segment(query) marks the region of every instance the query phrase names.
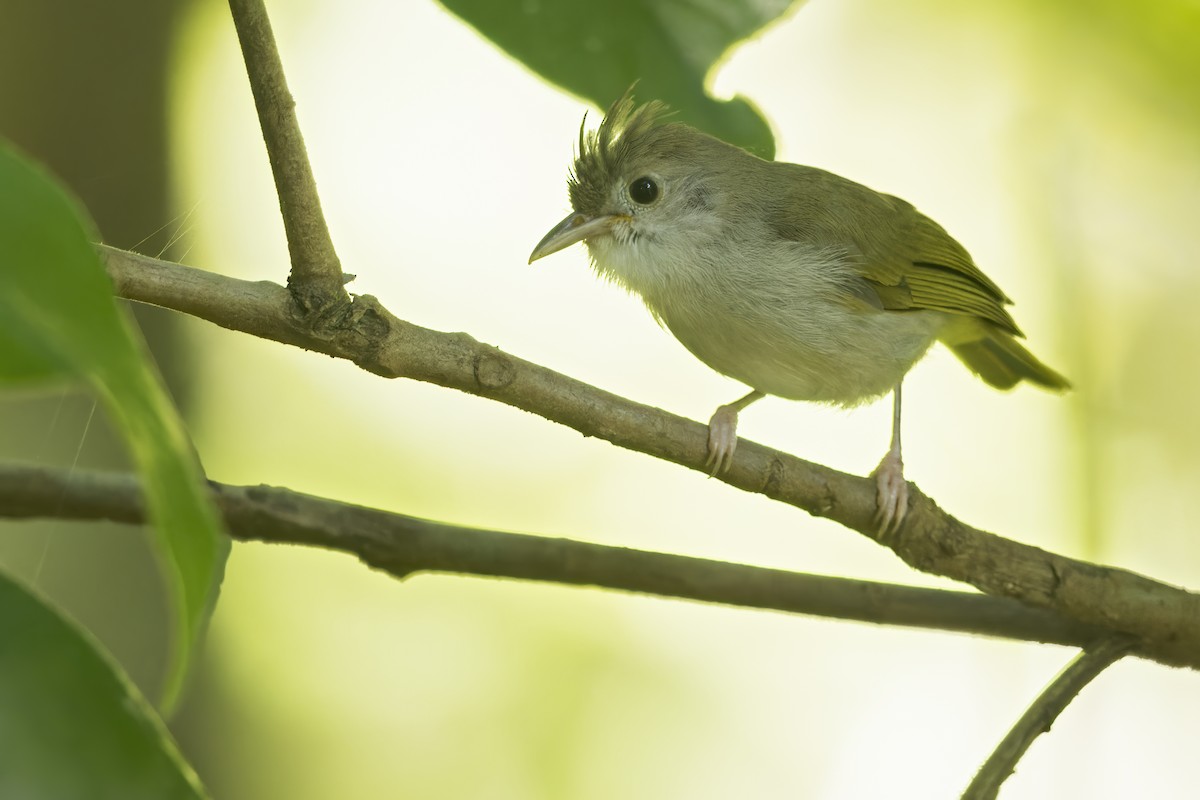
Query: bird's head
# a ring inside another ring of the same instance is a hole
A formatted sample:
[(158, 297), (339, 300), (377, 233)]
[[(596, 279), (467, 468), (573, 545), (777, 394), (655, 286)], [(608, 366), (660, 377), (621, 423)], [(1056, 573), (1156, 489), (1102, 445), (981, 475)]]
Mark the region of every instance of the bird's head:
[(661, 261), (666, 254), (687, 251), (721, 228), (718, 209), (722, 199), (716, 188), (714, 149), (735, 149), (684, 124), (666, 121), (668, 108), (657, 101), (636, 105), (628, 92), (610, 107), (598, 129), (586, 132), (586, 116), (579, 135), (579, 149), (569, 181), (569, 194), (573, 212), (548, 232), (531, 253), (529, 263), (584, 240), (598, 269), (622, 281), (632, 265)]

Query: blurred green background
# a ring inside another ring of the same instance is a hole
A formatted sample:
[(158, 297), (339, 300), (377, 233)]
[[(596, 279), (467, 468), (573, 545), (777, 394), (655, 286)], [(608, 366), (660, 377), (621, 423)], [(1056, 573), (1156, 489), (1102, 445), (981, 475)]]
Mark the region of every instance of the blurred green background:
[[(1200, 469), (1200, 321), (1191, 306), (1200, 289), (1200, 7), (1182, 0), (983, 4), (815, 0), (732, 55), (715, 76), (715, 94), (749, 96), (775, 126), (779, 159), (814, 164), (910, 200), (956, 235), (1011, 297), (1034, 350), (1076, 382), (1066, 399), (1028, 389), (998, 394), (971, 377), (945, 350), (934, 350), (906, 382), (905, 451), (908, 475), (953, 515), (1016, 539), (1200, 587), (1195, 511)], [(1026, 704), (1071, 656), (1067, 650), (511, 582), (422, 575), (401, 583), (335, 554), (261, 545), (236, 545), (202, 665), (172, 729), (218, 799), (361, 797), (511, 798), (954, 797)], [(330, 224), (354, 292), (374, 294), (402, 318), (475, 337), (602, 387), (700, 420), (744, 390), (696, 362), (627, 295), (594, 279), (579, 248), (528, 268), (528, 250), (568, 208), (564, 181), (584, 103), (543, 84), (433, 2), (275, 2), (270, 9)], [(436, 519), (841, 575), (942, 586), (844, 529), (488, 401), (417, 383), (381, 380), (345, 364), (184, 319), (142, 311), (142, 321), (187, 413), (209, 476), (230, 483), (267, 483)], [(283, 281), (288, 263), (273, 188), (228, 10), (217, 0), (64, 5), (20, 0), (0, 11), (0, 131), (55, 169), (82, 197), (109, 242), (244, 278)], [(1193, 744), (1200, 736), (1200, 681), (1192, 674), (1129, 661), (1102, 676), (1024, 759), (1005, 794), (1021, 798), (1183, 796), (1194, 785)], [(139, 532), (116, 528), (1, 523), (0, 558), (89, 624), (152, 694), (162, 672), (163, 596)], [(743, 414), (742, 435), (838, 468), (866, 473), (887, 446), (889, 404), (848, 412), (769, 399)], [(123, 463), (89, 397), (0, 395), (0, 457), (84, 464)]]

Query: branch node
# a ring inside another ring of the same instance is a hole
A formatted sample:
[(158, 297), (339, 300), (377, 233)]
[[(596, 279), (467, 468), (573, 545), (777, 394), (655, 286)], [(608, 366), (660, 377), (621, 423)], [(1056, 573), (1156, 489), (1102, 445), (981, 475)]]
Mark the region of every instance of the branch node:
[(515, 380), (515, 372), (509, 359), (496, 350), (485, 350), (477, 355), (473, 361), (473, 372), (476, 384), (482, 391), (494, 391), (506, 388)]
[(779, 495), (783, 481), (785, 468), (783, 463), (778, 457), (771, 457), (767, 465), (766, 476), (760, 490), (762, 494), (773, 499)]

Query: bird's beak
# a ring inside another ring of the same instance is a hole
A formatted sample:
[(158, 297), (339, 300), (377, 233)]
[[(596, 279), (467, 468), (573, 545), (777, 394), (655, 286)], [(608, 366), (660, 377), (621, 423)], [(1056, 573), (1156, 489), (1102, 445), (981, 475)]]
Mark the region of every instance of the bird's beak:
[(536, 246), (529, 257), (530, 264), (537, 260), (590, 237), (609, 233), (614, 224), (629, 219), (626, 215), (615, 214), (590, 217), (580, 213), (573, 213), (552, 228)]

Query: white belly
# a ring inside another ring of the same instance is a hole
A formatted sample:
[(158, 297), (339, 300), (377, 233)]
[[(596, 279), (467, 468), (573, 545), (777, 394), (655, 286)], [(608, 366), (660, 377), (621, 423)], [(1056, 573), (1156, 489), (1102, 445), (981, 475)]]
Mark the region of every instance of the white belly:
[(925, 353), (946, 321), (945, 314), (927, 311), (901, 312), (880, 310), (855, 300), (844, 284), (855, 279), (838, 256), (793, 244), (738, 267), (707, 261), (704, 251), (693, 250), (687, 263), (666, 265), (656, 262), (649, 272), (643, 264), (613, 264), (609, 273), (643, 297), (648, 307), (688, 350), (713, 369), (765, 393), (792, 399), (855, 405), (888, 393)]
[(889, 392), (926, 352), (942, 322), (942, 315), (929, 312), (856, 311), (847, 308), (814, 305), (795, 309), (795, 316), (782, 321), (769, 314), (753, 314), (710, 306), (707, 313), (698, 315), (675, 307), (659, 316), (686, 348), (713, 369), (765, 393), (791, 399), (827, 402), (849, 406), (868, 401)]

